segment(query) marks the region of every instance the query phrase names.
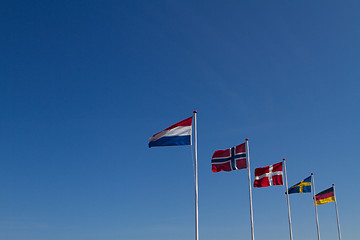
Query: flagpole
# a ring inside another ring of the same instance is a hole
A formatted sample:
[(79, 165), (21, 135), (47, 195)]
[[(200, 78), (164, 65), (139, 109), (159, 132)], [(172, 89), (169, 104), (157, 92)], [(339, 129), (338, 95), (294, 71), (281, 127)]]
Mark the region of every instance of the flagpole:
[(194, 174), (195, 176), (195, 240), (198, 240), (199, 238), (198, 225), (198, 178), (197, 159), (197, 111), (193, 111), (194, 115), (194, 146), (195, 164), (194, 163), (195, 170), (194, 168), (195, 174)]
[(341, 237), (340, 226), (338, 212), (337, 203), (335, 191), (335, 184), (333, 184), (333, 188), (335, 201), (335, 207), (336, 211), (337, 223), (338, 230), (339, 240), (341, 240)]
[(290, 240), (293, 240), (292, 226), (291, 221), (291, 217), (290, 206), (288, 190), (288, 184), (287, 179), (286, 166), (285, 157), (283, 160), (284, 170), (285, 180), (286, 188), (287, 204), (288, 212), (289, 228), (290, 236)]
[(252, 196), (252, 190), (251, 183), (252, 185), (251, 178), (250, 164), (249, 155), (249, 151), (248, 138), (246, 138), (246, 156), (247, 162), (248, 174), (249, 192), (250, 211), (251, 229), (251, 239), (254, 240), (254, 230), (253, 213)]
[(311, 173), (312, 185), (313, 198), (315, 209), (316, 220), (317, 234), (318, 240), (320, 240), (320, 236), (319, 223), (318, 218), (317, 207), (315, 195), (315, 190), (314, 175), (315, 174)]

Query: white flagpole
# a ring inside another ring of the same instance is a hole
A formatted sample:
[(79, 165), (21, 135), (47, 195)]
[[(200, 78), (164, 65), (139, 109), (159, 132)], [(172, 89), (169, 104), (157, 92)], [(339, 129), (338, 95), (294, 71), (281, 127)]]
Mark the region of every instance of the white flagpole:
[(311, 173), (311, 178), (312, 182), (311, 187), (312, 185), (313, 199), (313, 200), (315, 208), (316, 221), (317, 233), (318, 240), (320, 240), (320, 236), (319, 223), (318, 218), (317, 207), (315, 195), (315, 190), (314, 175), (315, 174)]
[(246, 156), (247, 162), (249, 186), (249, 193), (250, 211), (251, 229), (251, 239), (254, 240), (254, 230), (253, 213), (252, 196), (252, 188), (251, 183), (252, 185), (251, 178), (250, 164), (249, 155), (249, 151), (248, 138), (246, 138)]
[(288, 212), (289, 228), (290, 236), (290, 240), (293, 240), (292, 226), (291, 221), (291, 217), (290, 206), (288, 190), (288, 184), (287, 179), (286, 168), (285, 157), (283, 160), (284, 171), (286, 188), (287, 204)]
[(335, 191), (335, 184), (333, 184), (333, 188), (335, 201), (335, 207), (336, 211), (337, 223), (338, 230), (339, 240), (341, 240), (341, 237), (340, 226), (338, 212), (337, 203)]
[(197, 159), (197, 120), (196, 115), (197, 117), (197, 111), (193, 111), (194, 115), (194, 146), (195, 164), (194, 163), (195, 170), (194, 168), (195, 174), (194, 172), (195, 178), (195, 240), (198, 240), (199, 238), (198, 225), (198, 178)]

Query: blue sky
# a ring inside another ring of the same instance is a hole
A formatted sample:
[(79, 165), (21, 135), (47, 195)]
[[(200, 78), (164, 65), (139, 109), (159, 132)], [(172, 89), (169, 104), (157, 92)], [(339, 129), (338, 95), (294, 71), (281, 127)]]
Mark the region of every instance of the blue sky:
[[(0, 136), (0, 238), (5, 240), (116, 239), (141, 240), (190, 239), (194, 237), (194, 188), (192, 156), (189, 146), (147, 149), (148, 137), (191, 115), (193, 110), (198, 110), (199, 210), (200, 239), (250, 239), (249, 208), (246, 170), (212, 174), (210, 162), (213, 151), (231, 147), (249, 139), (252, 168), (266, 166), (287, 159), (289, 185), (296, 184), (314, 171), (317, 193), (335, 182), (343, 239), (356, 239), (360, 237), (358, 228), (360, 208), (356, 200), (360, 198), (357, 184), (360, 132), (359, 123), (360, 1), (114, 1), (64, 1), (54, 2), (34, 1), (3, 1), (0, 10), (0, 97), (1, 103)], [(253, 190), (255, 239), (288, 239), (286, 200), (282, 186)], [(298, 240), (316, 239), (315, 217), (310, 194), (290, 195), (294, 236)], [(333, 203), (319, 206), (320, 231), (323, 239), (337, 239), (335, 212)]]

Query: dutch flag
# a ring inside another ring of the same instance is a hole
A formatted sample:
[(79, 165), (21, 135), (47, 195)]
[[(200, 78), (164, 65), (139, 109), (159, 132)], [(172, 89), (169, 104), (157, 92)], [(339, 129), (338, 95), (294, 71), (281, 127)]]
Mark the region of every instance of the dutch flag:
[(192, 123), (193, 117), (190, 117), (173, 125), (158, 133), (152, 136), (149, 140), (149, 148), (157, 146), (166, 146), (187, 145), (191, 145)]

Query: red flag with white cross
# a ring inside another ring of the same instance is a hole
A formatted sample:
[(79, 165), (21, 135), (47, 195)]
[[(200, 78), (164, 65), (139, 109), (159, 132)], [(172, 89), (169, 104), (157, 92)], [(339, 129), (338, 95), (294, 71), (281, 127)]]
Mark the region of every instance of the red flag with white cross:
[(261, 168), (256, 168), (255, 171), (255, 176), (254, 187), (266, 187), (274, 185), (283, 185), (283, 163), (281, 162), (276, 164)]

